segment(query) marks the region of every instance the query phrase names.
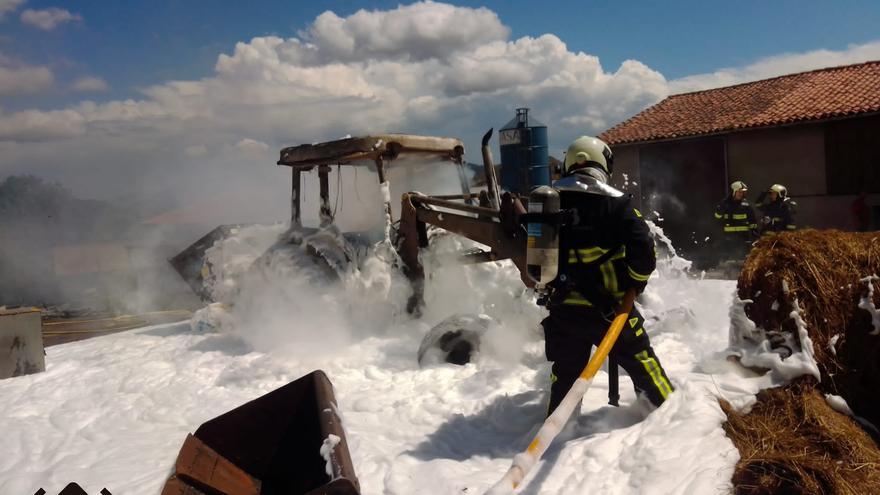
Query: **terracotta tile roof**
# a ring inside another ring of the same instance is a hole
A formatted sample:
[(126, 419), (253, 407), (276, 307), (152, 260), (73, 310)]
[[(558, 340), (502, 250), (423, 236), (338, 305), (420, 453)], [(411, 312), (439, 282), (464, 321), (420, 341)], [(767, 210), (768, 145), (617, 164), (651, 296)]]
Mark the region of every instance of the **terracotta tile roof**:
[(731, 86), (670, 96), (646, 110), (600, 134), (600, 138), (611, 144), (631, 143), (684, 137), (839, 117), (880, 111), (880, 60), (858, 64), (817, 70)]

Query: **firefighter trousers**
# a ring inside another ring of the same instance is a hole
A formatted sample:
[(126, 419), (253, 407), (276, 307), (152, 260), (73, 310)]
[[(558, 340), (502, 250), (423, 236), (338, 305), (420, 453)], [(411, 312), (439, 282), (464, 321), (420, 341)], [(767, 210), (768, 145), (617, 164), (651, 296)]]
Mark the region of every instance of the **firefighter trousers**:
[[(552, 362), (551, 390), (548, 415), (557, 407), (580, 374), (590, 358), (592, 345), (597, 347), (611, 323), (598, 310), (587, 307), (560, 305), (551, 308), (549, 316), (542, 321), (545, 335), (545, 350), (547, 359)], [(610, 352), (630, 377), (637, 394), (644, 394), (655, 406), (659, 406), (674, 389), (652, 348), (647, 334), (643, 327), (644, 319), (634, 306), (617, 341)]]

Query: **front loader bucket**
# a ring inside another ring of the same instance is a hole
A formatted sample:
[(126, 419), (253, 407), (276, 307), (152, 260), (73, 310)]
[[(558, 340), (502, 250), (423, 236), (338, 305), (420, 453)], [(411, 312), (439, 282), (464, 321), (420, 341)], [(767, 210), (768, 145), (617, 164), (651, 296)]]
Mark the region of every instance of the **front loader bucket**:
[(322, 370), (317, 370), (282, 387), (202, 424), (193, 435), (188, 436), (178, 455), (174, 473), (164, 487), (162, 495), (197, 495), (201, 494), (256, 495), (294, 494), (321, 495), (359, 495), (359, 489), (330, 381)]
[(228, 237), (247, 224), (220, 225), (214, 229), (168, 261), (177, 272), (203, 301), (213, 301), (210, 292), (205, 284), (206, 278), (210, 273), (210, 267), (206, 265), (205, 254), (215, 243)]

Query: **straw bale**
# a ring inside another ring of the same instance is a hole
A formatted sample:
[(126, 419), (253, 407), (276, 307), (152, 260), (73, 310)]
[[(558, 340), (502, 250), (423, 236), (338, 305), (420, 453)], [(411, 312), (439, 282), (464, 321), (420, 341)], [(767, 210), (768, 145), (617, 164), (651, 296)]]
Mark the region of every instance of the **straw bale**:
[(880, 280), (862, 280), (880, 274), (880, 232), (856, 233), (807, 229), (764, 237), (755, 244), (744, 265), (738, 283), (739, 298), (753, 301), (745, 306), (745, 313), (758, 327), (770, 332), (790, 333), (799, 342), (796, 322), (790, 317), (796, 301), (810, 337), (821, 378), (803, 377), (784, 387), (765, 390), (758, 394), (758, 401), (747, 414), (738, 413), (722, 400), (722, 407), (729, 417), (723, 428), (742, 454), (733, 479), (736, 493), (753, 495), (778, 493), (839, 494), (880, 493), (880, 450), (876, 441), (852, 418), (833, 410), (825, 401), (825, 394), (842, 395), (855, 414), (876, 425), (880, 424), (880, 335), (875, 335), (870, 313), (858, 305), (869, 294), (868, 283), (873, 285), (873, 304), (880, 308)]
[[(744, 307), (746, 314), (757, 326), (766, 330), (790, 332), (797, 337), (795, 322), (790, 317), (794, 301), (798, 302), (811, 339), (815, 356), (822, 378), (820, 386), (823, 391), (844, 397), (853, 410), (876, 425), (880, 425), (880, 401), (875, 396), (880, 390), (880, 335), (872, 335), (871, 314), (859, 307), (859, 301), (868, 294), (868, 285), (860, 280), (873, 275), (880, 275), (880, 232), (860, 233), (806, 229), (799, 231), (764, 237), (756, 243), (745, 263), (738, 284), (738, 297), (754, 301)], [(880, 308), (880, 281), (874, 279), (874, 304)]]
[(851, 418), (831, 409), (811, 378), (802, 378), (785, 387), (764, 390), (758, 394), (758, 401), (748, 414), (737, 413), (724, 401), (721, 405), (729, 417), (723, 428), (742, 454), (733, 478), (736, 494), (757, 495), (785, 493), (802, 494), (857, 494), (880, 493), (880, 451), (867, 433)]

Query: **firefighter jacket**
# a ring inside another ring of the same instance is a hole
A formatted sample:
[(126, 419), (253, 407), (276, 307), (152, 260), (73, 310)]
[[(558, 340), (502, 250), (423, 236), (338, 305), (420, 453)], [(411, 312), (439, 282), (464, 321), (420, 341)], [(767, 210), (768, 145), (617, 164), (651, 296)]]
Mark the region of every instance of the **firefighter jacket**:
[(795, 230), (796, 226), (794, 220), (794, 211), (796, 207), (796, 203), (787, 198), (759, 205), (758, 207), (762, 214), (763, 232), (764, 234), (789, 230)]
[(750, 232), (757, 230), (757, 224), (754, 212), (749, 202), (745, 200), (737, 201), (731, 196), (730, 195), (715, 207), (714, 217), (721, 227), (725, 236), (747, 237)]
[(577, 209), (575, 224), (563, 227), (560, 233), (560, 274), (553, 283), (554, 293), (549, 305), (557, 305), (594, 307), (604, 312), (613, 309), (628, 289), (634, 287), (641, 293), (656, 265), (654, 243), (649, 229), (640, 212), (631, 205), (630, 196), (612, 197), (595, 194), (566, 191), (560, 191), (562, 209)]

